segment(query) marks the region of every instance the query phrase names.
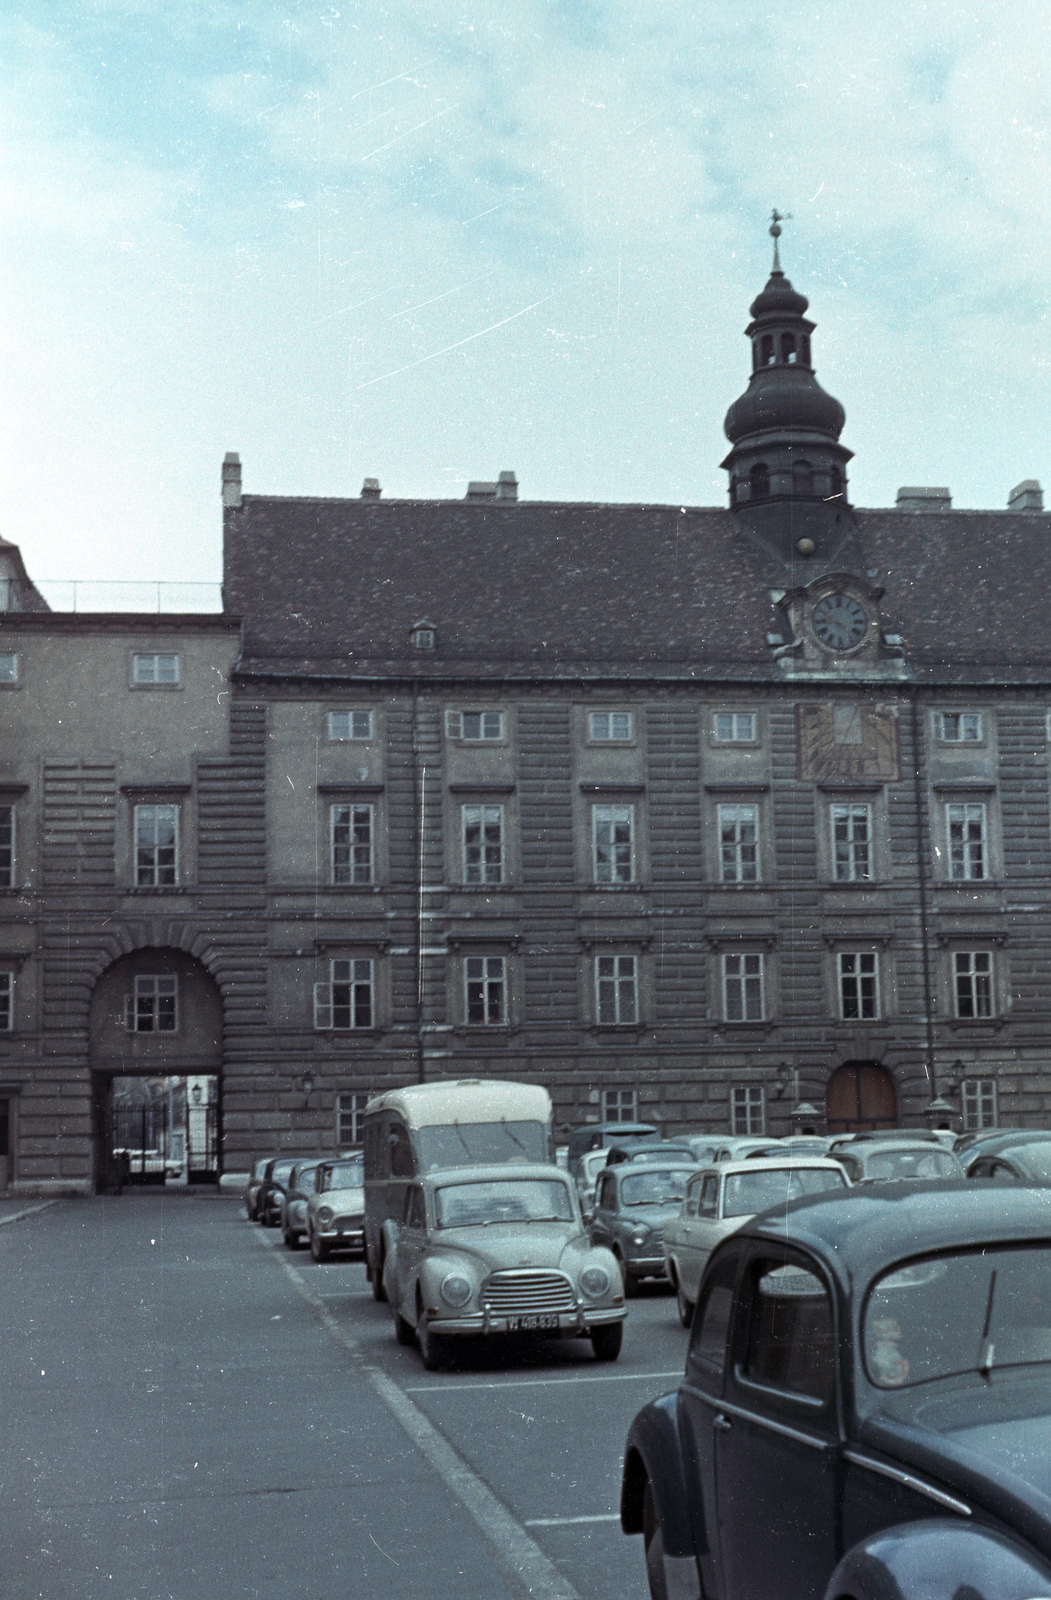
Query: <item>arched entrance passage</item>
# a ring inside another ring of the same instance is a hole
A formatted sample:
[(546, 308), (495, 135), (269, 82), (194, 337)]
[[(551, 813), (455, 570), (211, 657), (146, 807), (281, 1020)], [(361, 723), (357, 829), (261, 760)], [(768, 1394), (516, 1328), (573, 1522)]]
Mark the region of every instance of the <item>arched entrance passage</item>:
[(848, 1061), (834, 1071), (826, 1085), (826, 1126), (829, 1133), (850, 1133), (898, 1126), (897, 1096), (893, 1080), (885, 1068), (876, 1061)]
[(182, 1182), (217, 1182), (221, 1108), (222, 1040), (222, 1002), (216, 983), (201, 963), (177, 948), (145, 947), (118, 960), (101, 974), (93, 992), (90, 1010), (90, 1058), (92, 1067), (96, 1188), (107, 1188), (119, 1181), (162, 1184), (177, 1174)]

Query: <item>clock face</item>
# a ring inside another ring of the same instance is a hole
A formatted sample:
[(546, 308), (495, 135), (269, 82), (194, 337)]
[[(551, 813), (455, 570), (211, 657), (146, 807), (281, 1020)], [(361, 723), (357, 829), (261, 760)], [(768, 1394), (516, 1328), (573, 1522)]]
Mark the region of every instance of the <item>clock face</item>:
[(828, 649), (839, 652), (850, 650), (859, 644), (868, 630), (868, 617), (866, 611), (858, 601), (846, 594), (836, 593), (825, 597), (816, 604), (812, 616), (813, 631), (818, 641)]

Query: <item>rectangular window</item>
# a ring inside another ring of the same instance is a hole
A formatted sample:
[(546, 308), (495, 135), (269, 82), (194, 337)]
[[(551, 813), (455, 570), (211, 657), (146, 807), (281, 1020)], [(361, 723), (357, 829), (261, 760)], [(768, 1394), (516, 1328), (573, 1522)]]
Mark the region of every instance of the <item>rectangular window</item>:
[(835, 879), (840, 882), (868, 880), (871, 875), (871, 812), (868, 804), (834, 804), (831, 808), (831, 820)]
[(352, 710), (328, 712), (328, 739), (336, 741), (364, 741), (372, 739), (372, 712), (368, 710)]
[(136, 653), (133, 657), (133, 682), (138, 685), (176, 684), (179, 680), (179, 658), (177, 654), (154, 654)]
[(873, 952), (841, 952), (838, 957), (841, 1015), (844, 1019), (873, 1020), (879, 1017), (877, 957)]
[(975, 1078), (964, 1080), (961, 1086), (964, 1131), (973, 1131), (997, 1126), (997, 1104), (996, 1081), (992, 1078)]
[(950, 875), (953, 880), (978, 880), (986, 878), (986, 814), (984, 804), (979, 803), (947, 804), (946, 811), (949, 846)]
[(10, 888), (14, 886), (15, 848), (15, 814), (13, 806), (0, 805), (0, 888)]
[(342, 1150), (363, 1144), (363, 1123), (365, 1108), (370, 1097), (368, 1091), (355, 1091), (337, 1095), (337, 1145)]
[(464, 880), (467, 884), (500, 884), (503, 880), (503, 807), (498, 805), (464, 805), (462, 809), (462, 825)]
[(134, 994), (128, 997), (126, 1004), (126, 1026), (128, 1031), (149, 1033), (154, 1032), (175, 1032), (177, 1028), (177, 980), (176, 976), (148, 975), (136, 975), (134, 982)]
[(753, 805), (719, 805), (718, 810), (718, 821), (721, 857), (720, 874), (722, 882), (756, 882), (758, 878), (757, 837), (758, 830), (757, 807)]
[(3, 652), (0, 656), (0, 683), (16, 683), (18, 679), (18, 673), (19, 659), (17, 653)]
[(765, 1100), (762, 1085), (733, 1087), (732, 1091), (731, 1106), (731, 1133), (740, 1136), (762, 1136), (765, 1132)]
[(714, 714), (713, 731), (716, 742), (754, 742), (756, 738), (756, 717), (754, 713), (741, 713), (719, 712)]
[(373, 962), (371, 958), (331, 959), (329, 982), (317, 982), (314, 987), (315, 1029), (340, 1031), (373, 1027)]
[(637, 974), (637, 959), (631, 955), (599, 956), (596, 961), (596, 1015), (599, 1023), (605, 1025), (631, 1024), (636, 1022), (638, 1017)]
[(0, 972), (0, 1032), (13, 1030), (13, 974), (9, 972)]
[(506, 978), (504, 957), (466, 957), (464, 966), (465, 988), (465, 1015), (468, 1025), (503, 1025), (506, 1021)]
[(457, 711), (449, 710), (446, 714), (446, 731), (448, 737), (471, 742), (498, 742), (504, 738), (504, 714), (499, 711)]
[(637, 1123), (637, 1093), (635, 1089), (615, 1088), (602, 1090), (602, 1121), (614, 1123)]
[(142, 804), (134, 807), (135, 837), (136, 887), (167, 887), (176, 885), (178, 869), (178, 806), (171, 804)]
[(992, 954), (987, 951), (956, 951), (953, 956), (956, 1015), (961, 1018), (974, 1018), (989, 1017), (993, 1014), (992, 999)]
[(371, 884), (373, 880), (373, 809), (371, 805), (338, 804), (331, 806), (331, 832), (332, 882), (337, 885)]
[(594, 742), (625, 742), (631, 740), (633, 719), (631, 713), (623, 711), (594, 711), (589, 714), (589, 739)]
[(724, 1015), (728, 1022), (763, 1021), (763, 957), (761, 953), (723, 954)]
[(597, 805), (592, 807), (594, 882), (599, 883), (626, 883), (634, 881), (634, 807), (630, 805)]
[(941, 740), (945, 742), (980, 742), (982, 738), (982, 724), (981, 715), (977, 713), (955, 712), (944, 712), (939, 714), (939, 731)]

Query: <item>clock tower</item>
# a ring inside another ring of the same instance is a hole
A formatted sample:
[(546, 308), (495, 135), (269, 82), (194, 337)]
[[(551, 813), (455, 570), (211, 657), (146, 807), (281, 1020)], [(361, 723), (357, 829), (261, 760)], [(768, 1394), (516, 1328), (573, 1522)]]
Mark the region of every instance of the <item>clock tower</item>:
[(774, 239), (773, 269), (765, 287), (750, 306), (752, 320), (745, 331), (752, 348), (752, 371), (747, 390), (729, 407), (723, 427), (732, 447), (722, 464), (729, 474), (730, 508), (741, 530), (769, 553), (795, 569), (810, 564), (818, 570), (827, 569), (835, 557), (844, 566), (844, 545), (854, 540), (855, 522), (849, 505), (846, 468), (852, 453), (838, 442), (846, 419), (842, 405), (820, 387), (814, 374), (811, 339), (816, 325), (805, 316), (808, 300), (795, 290), (782, 271), (777, 247), (783, 218), (775, 209), (770, 232)]

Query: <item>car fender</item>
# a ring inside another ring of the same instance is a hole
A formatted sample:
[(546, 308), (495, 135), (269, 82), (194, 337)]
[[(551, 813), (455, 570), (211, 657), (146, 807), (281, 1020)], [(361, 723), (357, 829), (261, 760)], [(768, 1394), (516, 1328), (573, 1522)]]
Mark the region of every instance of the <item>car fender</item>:
[(837, 1565), (825, 1590), (824, 1600), (943, 1600), (947, 1596), (959, 1596), (971, 1600), (1047, 1600), (1051, 1595), (1051, 1567), (1013, 1540), (988, 1527), (962, 1524), (959, 1517), (916, 1521), (885, 1529), (859, 1542)]
[(621, 1487), (620, 1517), (622, 1530), (628, 1534), (643, 1533), (643, 1497), (646, 1481), (650, 1481), (664, 1537), (665, 1554), (670, 1557), (695, 1557), (696, 1552), (688, 1508), (683, 1459), (677, 1421), (677, 1394), (673, 1392), (647, 1405), (636, 1415), (627, 1437)]
[(392, 1219), (386, 1219), (381, 1227), (380, 1234), (381, 1239), (380, 1258), (382, 1265), (379, 1269), (384, 1290), (391, 1305), (397, 1305), (399, 1298), (397, 1291), (397, 1270), (396, 1257), (398, 1237), (400, 1230), (399, 1224)]
[(459, 1272), (479, 1286), (487, 1275), (485, 1267), (472, 1253), (466, 1251), (462, 1253), (448, 1247), (440, 1251), (426, 1252), (419, 1264), (419, 1279), (421, 1291), (426, 1303), (433, 1307), (441, 1305), (440, 1293), (442, 1281), (451, 1273)]

